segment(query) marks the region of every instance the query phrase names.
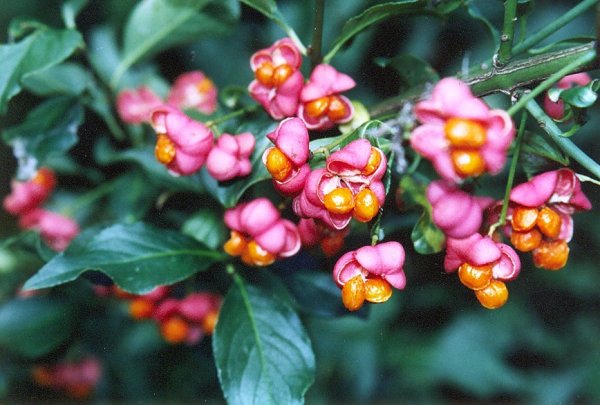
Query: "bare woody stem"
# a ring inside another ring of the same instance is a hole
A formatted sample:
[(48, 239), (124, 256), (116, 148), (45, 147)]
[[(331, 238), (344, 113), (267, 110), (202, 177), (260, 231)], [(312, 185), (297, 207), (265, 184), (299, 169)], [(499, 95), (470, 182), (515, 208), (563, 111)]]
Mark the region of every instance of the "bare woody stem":
[(517, 0), (505, 0), (504, 5), (504, 16), (503, 27), (500, 39), (500, 44), (496, 60), (496, 66), (504, 66), (510, 59), (512, 55), (512, 48), (516, 18)]
[[(590, 43), (512, 62), (503, 67), (494, 67), (482, 72), (464, 79), (476, 96), (481, 96), (498, 92), (509, 93), (521, 87), (529, 86), (545, 79), (573, 63), (582, 59), (590, 59), (586, 63), (578, 64), (579, 67), (568, 73), (573, 73), (595, 69), (600, 66), (598, 59), (595, 55), (595, 41)], [(371, 108), (371, 116), (380, 117), (397, 112), (408, 102), (413, 103), (419, 101), (425, 93), (425, 86), (417, 86), (395, 97)]]

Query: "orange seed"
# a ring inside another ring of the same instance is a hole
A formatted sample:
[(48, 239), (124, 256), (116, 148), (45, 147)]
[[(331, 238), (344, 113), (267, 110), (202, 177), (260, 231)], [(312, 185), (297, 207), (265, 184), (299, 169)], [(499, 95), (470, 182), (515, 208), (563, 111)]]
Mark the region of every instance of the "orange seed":
[(543, 241), (538, 248), (533, 251), (533, 258), (535, 266), (548, 270), (559, 270), (565, 266), (568, 260), (569, 252), (569, 248), (567, 242), (563, 240), (557, 240), (553, 241)]
[(271, 147), (267, 155), (265, 164), (267, 169), (273, 178), (278, 181), (282, 182), (286, 180), (290, 175), (292, 171), (293, 167), (292, 163), (282, 151), (276, 147)]
[(366, 298), (365, 283), (363, 279), (362, 275), (357, 275), (345, 283), (342, 289), (342, 301), (345, 307), (350, 311), (355, 311), (361, 308)]
[(475, 294), (481, 305), (488, 309), (496, 309), (501, 307), (507, 302), (508, 298), (508, 290), (505, 283), (499, 280), (492, 279), (488, 286), (482, 289), (475, 291)]
[(374, 278), (372, 279), (368, 279), (364, 282), (365, 288), (365, 298), (368, 302), (375, 303), (382, 303), (388, 300), (391, 296), (393, 291), (389, 283), (381, 278)]
[(350, 212), (354, 209), (355, 202), (354, 201), (353, 195), (351, 190), (345, 187), (341, 187), (333, 190), (324, 196), (324, 204), (326, 208), (330, 213), (337, 214), (346, 214)]
[(554, 239), (558, 237), (560, 233), (562, 222), (560, 215), (555, 211), (548, 207), (543, 207), (539, 212), (536, 223), (539, 229), (543, 234), (549, 238)]
[(479, 290), (488, 286), (492, 278), (492, 265), (490, 264), (482, 266), (474, 266), (465, 262), (459, 267), (458, 272), (459, 279), (463, 285), (473, 290)]

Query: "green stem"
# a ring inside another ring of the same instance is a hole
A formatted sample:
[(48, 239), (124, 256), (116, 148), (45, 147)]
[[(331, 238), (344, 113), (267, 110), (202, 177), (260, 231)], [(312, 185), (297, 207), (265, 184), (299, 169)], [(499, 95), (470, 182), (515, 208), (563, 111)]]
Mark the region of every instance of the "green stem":
[(314, 19), (313, 34), (311, 46), (310, 51), (310, 57), (312, 68), (318, 65), (321, 61), (322, 42), (325, 0), (316, 0), (315, 9)]
[(510, 195), (514, 181), (517, 166), (526, 125), (527, 115), (525, 111), (521, 116), (521, 120), (513, 153), (511, 164), (509, 171), (504, 197), (500, 216), (498, 221), (490, 227), (488, 234), (491, 237), (498, 227), (503, 226), (506, 220)]
[[(463, 79), (471, 88), (474, 95), (481, 96), (497, 92), (510, 92), (518, 88), (530, 85), (551, 75), (562, 68), (578, 60), (582, 57), (588, 57), (595, 48), (594, 41), (588, 44), (569, 48), (560, 51), (548, 53), (517, 61), (512, 62), (501, 68), (491, 68), (487, 70)], [(426, 86), (416, 86), (397, 96), (372, 107), (370, 111), (371, 116), (379, 118), (391, 112), (396, 112), (402, 109), (406, 103), (414, 103), (420, 100), (426, 92)], [(598, 60), (594, 59), (591, 63), (579, 67), (578, 71), (591, 70), (598, 67)]]
[(562, 132), (554, 122), (533, 99), (527, 103), (527, 109), (532, 116), (537, 120), (540, 126), (560, 148), (562, 150), (570, 157), (577, 162), (600, 180), (600, 165), (591, 158), (569, 139), (564, 137)]
[(73, 216), (76, 211), (81, 208), (92, 203), (113, 191), (117, 184), (117, 179), (113, 179), (115, 180), (105, 182), (101, 184), (97, 187), (81, 195), (72, 203), (62, 210), (63, 214), (67, 216)]
[(558, 18), (514, 47), (513, 50), (513, 54), (517, 54), (526, 50), (537, 44), (549, 36), (554, 33), (574, 19), (587, 11), (596, 4), (599, 0), (585, 0), (580, 3)]
[(213, 120), (205, 122), (205, 125), (210, 128), (214, 128), (217, 125), (247, 113), (255, 111), (258, 107), (258, 105), (250, 105), (219, 117)]
[(496, 61), (498, 66), (503, 66), (509, 61), (512, 55), (512, 47), (514, 35), (514, 29), (517, 18), (516, 18), (517, 0), (506, 0), (504, 3), (504, 17), (502, 33), (500, 39), (500, 44)]
[(528, 102), (536, 97), (549, 88), (567, 74), (571, 73), (581, 66), (595, 59), (596, 55), (595, 50), (592, 49), (565, 66), (551, 75), (530, 92), (526, 94), (507, 110), (509, 115), (513, 115), (518, 111), (526, 106)]

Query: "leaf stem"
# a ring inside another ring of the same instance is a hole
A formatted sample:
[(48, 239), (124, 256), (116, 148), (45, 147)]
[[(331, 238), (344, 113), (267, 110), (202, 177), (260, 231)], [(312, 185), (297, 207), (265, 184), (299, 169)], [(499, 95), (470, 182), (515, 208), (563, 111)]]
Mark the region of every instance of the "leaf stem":
[(302, 55), (307, 55), (307, 50), (293, 28), (286, 23), (281, 13), (277, 10), (275, 14), (274, 22), (282, 28), (287, 35), (294, 43)]
[(527, 112), (522, 112), (521, 119), (513, 153), (511, 164), (508, 175), (502, 207), (499, 219), (496, 223), (491, 226), (487, 235), (491, 237), (498, 227), (503, 226), (506, 220), (510, 195), (514, 180), (519, 157), (527, 119)]
[(251, 112), (255, 111), (259, 106), (253, 104), (232, 112), (216, 118), (212, 120), (206, 122), (205, 125), (211, 129), (220, 124), (229, 120), (245, 114)]
[(582, 55), (557, 71), (551, 75), (530, 92), (526, 94), (508, 109), (507, 112), (511, 116), (521, 109), (525, 107), (528, 102), (536, 97), (549, 88), (567, 74), (571, 73), (581, 66), (595, 59), (596, 55), (596, 51), (592, 49)]
[(497, 66), (503, 66), (509, 61), (512, 55), (512, 48), (515, 24), (517, 20), (516, 16), (517, 0), (505, 0), (504, 5), (504, 16), (503, 27), (500, 39), (500, 44), (496, 59), (495, 61)]
[(321, 62), (322, 41), (323, 29), (324, 16), (325, 0), (316, 0), (315, 9), (314, 19), (313, 34), (312, 41), (310, 49), (310, 55), (311, 65), (313, 69)]
[(113, 191), (117, 184), (118, 178), (105, 182), (101, 184), (97, 187), (81, 195), (72, 203), (62, 210), (62, 213), (69, 217), (73, 216), (76, 211), (81, 208), (92, 203)]
[(600, 180), (600, 165), (579, 148), (578, 146), (569, 139), (564, 137), (563, 133), (553, 121), (534, 100), (530, 100), (527, 104), (527, 109), (532, 116), (537, 120), (540, 126), (550, 137), (567, 155), (580, 164)]

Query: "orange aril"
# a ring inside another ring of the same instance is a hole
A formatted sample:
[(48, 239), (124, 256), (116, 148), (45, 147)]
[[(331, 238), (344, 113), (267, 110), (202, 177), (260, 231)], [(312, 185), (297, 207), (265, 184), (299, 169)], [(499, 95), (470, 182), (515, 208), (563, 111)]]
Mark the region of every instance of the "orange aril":
[(158, 161), (165, 165), (171, 163), (175, 157), (176, 153), (176, 149), (175, 144), (171, 141), (167, 135), (163, 134), (158, 134), (157, 140), (155, 148), (155, 155)]
[(214, 84), (211, 79), (206, 78), (201, 79), (196, 85), (196, 89), (201, 93), (206, 93), (213, 89), (214, 88)]
[(360, 222), (367, 222), (377, 215), (379, 211), (380, 207), (379, 202), (377, 198), (373, 192), (368, 188), (364, 188), (355, 196), (354, 203), (354, 209), (353, 214), (354, 218)]
[(245, 237), (239, 232), (235, 231), (230, 231), (230, 238), (224, 245), (224, 251), (231, 256), (240, 256), (244, 251), (247, 245), (247, 241)]
[(77, 384), (69, 385), (66, 389), (66, 393), (69, 397), (79, 401), (86, 399), (91, 393), (93, 388), (91, 384), (87, 383), (75, 383)]
[(534, 207), (533, 208), (522, 206), (517, 206), (513, 211), (512, 215), (511, 224), (513, 229), (520, 232), (530, 231), (536, 224), (538, 217), (538, 209)]
[(478, 148), (484, 145), (486, 141), (486, 129), (479, 123), (473, 120), (458, 118), (451, 118), (445, 122), (445, 135), (451, 146), (458, 148)]
[(355, 204), (353, 195), (351, 190), (345, 187), (341, 187), (333, 190), (328, 193), (324, 196), (324, 203), (325, 207), (330, 213), (337, 214), (346, 214), (350, 212), (354, 209)]
[(216, 311), (211, 311), (206, 315), (202, 321), (202, 328), (204, 332), (208, 335), (212, 335), (216, 326), (216, 325), (218, 318), (219, 313), (218, 310), (214, 310)]
[(371, 150), (369, 158), (367, 164), (363, 170), (362, 173), (367, 176), (368, 176), (375, 172), (375, 171), (379, 166), (381, 162), (381, 156), (380, 152), (376, 149), (372, 147), (371, 146)]
[(342, 289), (342, 301), (344, 306), (350, 311), (355, 311), (361, 308), (366, 298), (365, 283), (363, 279), (362, 275), (357, 275), (345, 283)]
[(244, 252), (242, 255), (242, 258), (246, 264), (257, 266), (266, 266), (271, 264), (275, 261), (276, 257), (275, 255), (262, 248), (256, 241), (253, 240), (248, 243)]
[(290, 175), (293, 169), (293, 164), (289, 159), (281, 150), (276, 147), (271, 147), (267, 155), (265, 164), (267, 169), (273, 178), (278, 181), (282, 182), (286, 180)]
[(492, 279), (488, 286), (482, 289), (475, 291), (475, 294), (481, 305), (488, 309), (496, 309), (504, 305), (508, 299), (508, 290), (504, 282), (498, 280)]
[(329, 105), (327, 113), (328, 117), (331, 121), (338, 121), (342, 119), (346, 116), (347, 112), (346, 106), (339, 97), (333, 96), (329, 96)]
[(569, 249), (567, 242), (563, 240), (557, 240), (553, 241), (543, 241), (538, 248), (533, 251), (533, 256), (534, 264), (538, 267), (549, 270), (558, 270), (564, 267), (568, 261)]
[(562, 222), (560, 215), (555, 211), (548, 207), (543, 207), (539, 212), (536, 223), (538, 228), (543, 234), (549, 238), (554, 239), (558, 237), (560, 233)]
[(52, 385), (54, 381), (54, 374), (45, 366), (35, 366), (32, 370), (32, 377), (35, 382), (39, 385), (44, 387), (48, 387)]
[(151, 317), (154, 311), (154, 303), (150, 300), (143, 298), (136, 298), (130, 302), (129, 307), (129, 313), (131, 317), (137, 320), (147, 319)]
[(492, 278), (493, 273), (491, 264), (480, 266), (474, 266), (465, 262), (459, 267), (458, 272), (459, 279), (463, 285), (473, 290), (479, 290), (488, 286)]
[(268, 87), (272, 87), (273, 81), (274, 68), (271, 62), (267, 61), (260, 65), (255, 72), (255, 76), (258, 82)]
[(311, 101), (305, 104), (305, 110), (308, 116), (314, 118), (322, 117), (321, 116), (328, 111), (330, 101), (329, 97), (325, 96)]
[(186, 321), (179, 317), (171, 317), (161, 324), (160, 329), (161, 334), (166, 341), (172, 344), (176, 344), (185, 341), (188, 335), (189, 330), (189, 326)]
[(388, 300), (391, 296), (393, 291), (390, 284), (385, 280), (381, 278), (371, 278), (373, 279), (368, 279), (364, 282), (365, 288), (365, 300), (372, 303), (382, 303)]
[(32, 180), (33, 182), (38, 184), (45, 188), (45, 189), (50, 190), (54, 188), (56, 184), (56, 178), (52, 170), (45, 168), (40, 168), (36, 173)]
[(450, 153), (452, 162), (455, 170), (459, 176), (463, 177), (472, 176), (477, 176), (481, 174), (485, 171), (485, 162), (480, 154), (477, 150), (463, 149), (453, 149)]
[(272, 82), (274, 87), (279, 87), (292, 75), (294, 71), (288, 64), (283, 64), (276, 67), (273, 73)]
[(514, 231), (512, 232), (510, 237), (511, 243), (516, 249), (522, 252), (527, 252), (531, 251), (539, 246), (542, 240), (542, 235), (538, 229), (533, 229), (524, 232)]

